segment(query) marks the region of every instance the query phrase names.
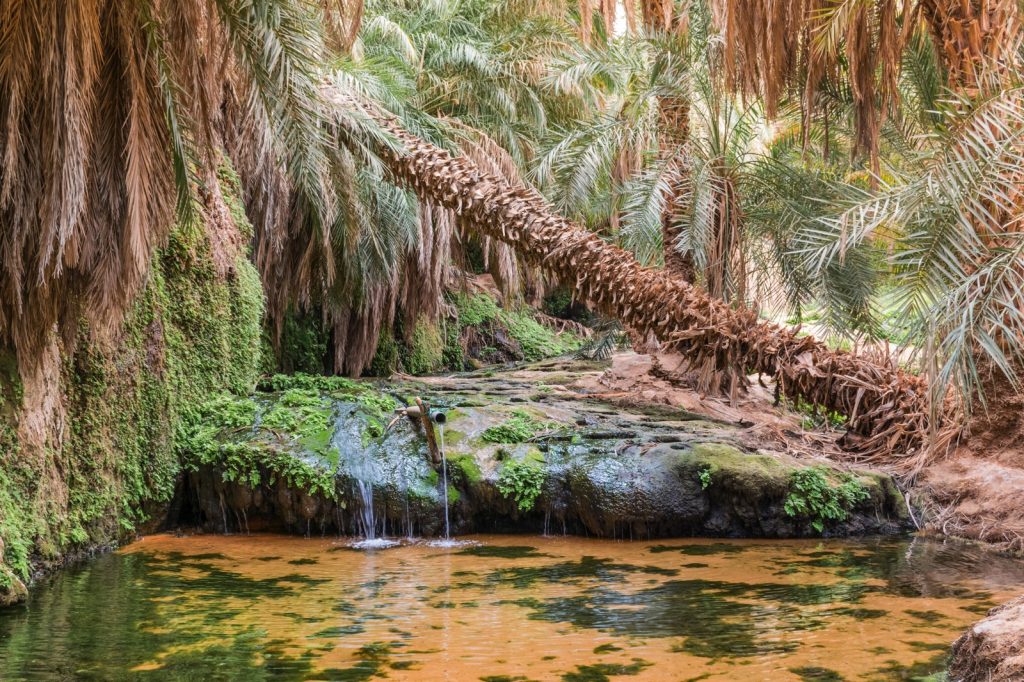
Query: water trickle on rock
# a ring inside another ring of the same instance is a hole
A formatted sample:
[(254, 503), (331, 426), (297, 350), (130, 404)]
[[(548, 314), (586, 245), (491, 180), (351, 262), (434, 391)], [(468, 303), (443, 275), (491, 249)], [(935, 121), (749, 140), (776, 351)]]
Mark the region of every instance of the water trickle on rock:
[(374, 455), (378, 449), (372, 440), (362, 447), (351, 447), (352, 434), (347, 426), (351, 423), (351, 415), (341, 410), (335, 420), (332, 446), (337, 449), (354, 483), (354, 490), (360, 501), (360, 512), (356, 520), (359, 532), (367, 543), (373, 543), (378, 540), (377, 531), (377, 521), (374, 503), (374, 483), (378, 476), (378, 470)]

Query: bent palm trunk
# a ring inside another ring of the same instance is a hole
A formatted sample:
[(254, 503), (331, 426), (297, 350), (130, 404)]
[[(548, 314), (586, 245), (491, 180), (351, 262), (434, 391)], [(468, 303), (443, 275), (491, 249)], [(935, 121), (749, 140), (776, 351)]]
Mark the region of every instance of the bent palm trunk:
[[(485, 172), (467, 158), (457, 157), (402, 130), (393, 118), (377, 113), (370, 114), (402, 144), (399, 149), (381, 146), (375, 151), (398, 180), (423, 198), (454, 210), (472, 229), (513, 246), (526, 260), (557, 274), (563, 281), (574, 283), (576, 294), (645, 336), (649, 332), (688, 359), (694, 367), (717, 383), (724, 378), (731, 386), (708, 386), (735, 390), (749, 372), (774, 376), (782, 393), (794, 401), (801, 400), (847, 416), (848, 432), (844, 444), (867, 460), (893, 463), (907, 472), (920, 467), (931, 443), (927, 385), (923, 378), (834, 349), (794, 330), (760, 320), (753, 311), (732, 308), (667, 272), (645, 268), (630, 254), (560, 216), (533, 189), (509, 184), (504, 178)], [(351, 102), (339, 95), (340, 106), (351, 106)]]

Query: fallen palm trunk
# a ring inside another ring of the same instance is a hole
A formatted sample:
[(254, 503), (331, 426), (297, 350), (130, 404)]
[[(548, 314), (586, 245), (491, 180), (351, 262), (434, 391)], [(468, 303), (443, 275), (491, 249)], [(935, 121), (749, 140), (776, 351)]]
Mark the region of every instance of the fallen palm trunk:
[[(930, 425), (927, 382), (920, 377), (826, 345), (793, 329), (763, 321), (751, 310), (733, 308), (663, 271), (645, 268), (630, 254), (560, 216), (532, 189), (513, 185), (462, 157), (457, 157), (404, 131), (391, 116), (368, 112), (402, 144), (397, 149), (381, 145), (375, 151), (398, 180), (411, 188), (422, 198), (454, 210), (459, 217), (481, 233), (511, 245), (530, 262), (556, 273), (564, 282), (574, 283), (576, 294), (644, 335), (650, 332), (669, 347), (685, 356), (710, 383), (708, 390), (722, 389), (723, 377), (734, 394), (750, 372), (774, 376), (782, 395), (846, 415), (848, 432), (842, 444), (865, 460), (890, 463), (905, 471), (917, 471), (932, 448), (948, 442), (953, 433), (949, 417)], [(336, 95), (339, 104), (350, 108), (354, 104), (342, 95)]]

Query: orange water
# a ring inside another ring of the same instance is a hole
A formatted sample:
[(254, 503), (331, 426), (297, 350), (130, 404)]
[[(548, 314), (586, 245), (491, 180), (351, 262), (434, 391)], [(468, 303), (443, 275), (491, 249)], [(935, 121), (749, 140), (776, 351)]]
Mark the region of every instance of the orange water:
[(472, 546), (439, 549), (422, 543), (377, 551), (354, 551), (344, 541), (263, 535), (176, 537), (158, 534), (62, 575), (36, 592), (29, 607), (0, 613), (0, 679), (49, 678), (65, 673), (98, 679), (162, 679), (519, 680), (794, 680), (921, 679), (942, 669), (947, 645), (985, 609), (1024, 590), (1024, 564), (920, 540), (852, 541), (736, 541), (686, 540), (635, 542), (516, 536), (476, 536)]

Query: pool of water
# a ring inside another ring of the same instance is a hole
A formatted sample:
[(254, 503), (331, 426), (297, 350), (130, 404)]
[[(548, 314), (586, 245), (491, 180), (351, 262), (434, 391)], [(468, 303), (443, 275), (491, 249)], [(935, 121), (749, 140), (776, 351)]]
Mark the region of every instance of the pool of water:
[(262, 535), (173, 537), (160, 534), (61, 573), (35, 589), (28, 604), (0, 612), (0, 679), (346, 680), (480, 680), (488, 682), (643, 680), (921, 680), (942, 670), (948, 645), (988, 608), (1024, 591), (1024, 564), (967, 548), (920, 540), (803, 541), (670, 540), (654, 542), (617, 542), (572, 538), (477, 536), (472, 544), (441, 548), (422, 543), (375, 551), (356, 551), (343, 541)]

